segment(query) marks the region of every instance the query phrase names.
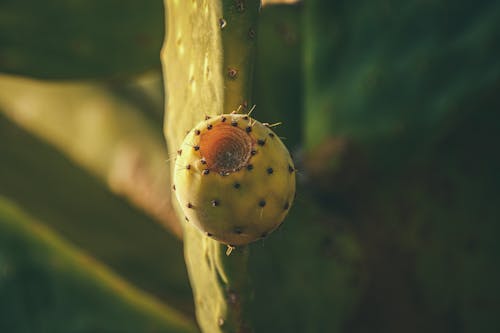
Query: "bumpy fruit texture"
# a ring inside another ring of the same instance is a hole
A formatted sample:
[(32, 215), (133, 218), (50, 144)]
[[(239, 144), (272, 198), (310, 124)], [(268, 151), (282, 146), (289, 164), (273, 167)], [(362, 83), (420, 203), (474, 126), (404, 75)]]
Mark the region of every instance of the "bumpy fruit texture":
[(261, 123), (245, 114), (223, 114), (201, 122), (188, 133), (178, 151), (174, 179), (174, 190), (185, 215), (185, 220), (194, 225), (208, 236), (226, 244), (234, 246), (247, 244), (265, 237), (282, 223), (290, 208), (295, 194), (295, 171), (293, 162), (287, 149), (278, 136), (270, 129), (269, 125)]

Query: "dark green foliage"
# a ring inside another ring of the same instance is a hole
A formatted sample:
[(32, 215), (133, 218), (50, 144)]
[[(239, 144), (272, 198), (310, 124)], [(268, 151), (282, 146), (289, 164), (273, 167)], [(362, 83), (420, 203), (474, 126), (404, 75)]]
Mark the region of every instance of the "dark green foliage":
[[(316, 202), (333, 215), (342, 217), (342, 226), (352, 232), (361, 249), (361, 264), (356, 271), (363, 276), (363, 291), (351, 293), (358, 305), (342, 318), (342, 332), (497, 332), (500, 327), (496, 314), (500, 307), (498, 281), (500, 272), (495, 263), (500, 248), (494, 238), (499, 232), (497, 203), (500, 199), (500, 164), (496, 144), (500, 139), (500, 115), (495, 110), (499, 109), (500, 70), (499, 55), (500, 7), (497, 2), (487, 1), (472, 3), (444, 1), (428, 2), (334, 2), (310, 1), (305, 4), (304, 55), (306, 79), (306, 135), (309, 187)], [(330, 319), (325, 313), (324, 322)]]
[[(191, 312), (191, 294), (182, 255), (182, 243), (153, 221), (137, 210), (129, 206), (124, 200), (113, 195), (94, 177), (71, 163), (53, 148), (43, 143), (19, 128), (0, 114), (0, 195), (7, 196), (22, 206), (25, 211), (38, 217), (75, 244), (110, 266), (138, 286), (168, 301), (174, 301), (182, 310)], [(163, 265), (151, 264), (162, 261)]]
[(382, 2), (364, 1), (345, 1), (327, 2), (314, 0), (305, 4), (304, 55), (306, 74), (306, 143), (308, 147), (315, 147), (331, 137), (371, 145), (378, 151), (385, 151), (388, 155), (385, 165), (394, 165), (396, 158), (406, 156), (409, 151), (400, 148), (405, 147), (411, 148), (410, 152), (433, 142), (440, 133), (441, 127), (447, 125), (454, 112), (465, 100), (491, 86), (500, 74), (500, 45), (500, 5), (495, 1), (468, 2), (464, 1), (386, 1)]
[(196, 332), (196, 328), (172, 309), (167, 308), (148, 296), (134, 289), (125, 282), (119, 279), (101, 265), (76, 250), (52, 233), (44, 226), (21, 213), (19, 209), (3, 198), (0, 199), (0, 331), (5, 332), (138, 332)]
[(10, 73), (41, 78), (83, 78), (114, 77), (139, 73), (159, 66), (159, 54), (164, 28), (162, 2), (154, 0), (140, 1), (125, 0), (99, 1), (58, 0), (34, 1), (2, 0), (0, 4), (0, 71)]
[(361, 245), (352, 230), (337, 216), (322, 214), (321, 207), (306, 202), (300, 193), (282, 228), (272, 234), (266, 239), (252, 247), (250, 264), (255, 291), (254, 312), (255, 332), (343, 332), (343, 326), (359, 303), (359, 297), (366, 283), (366, 277), (363, 270)]

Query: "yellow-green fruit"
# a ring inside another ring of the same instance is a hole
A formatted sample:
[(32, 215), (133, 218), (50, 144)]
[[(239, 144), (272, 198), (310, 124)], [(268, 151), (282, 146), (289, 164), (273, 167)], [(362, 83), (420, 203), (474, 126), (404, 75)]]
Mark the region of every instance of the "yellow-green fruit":
[(247, 244), (264, 237), (279, 226), (290, 209), (295, 193), (295, 170), (290, 154), (278, 136), (267, 126), (244, 114), (223, 114), (201, 122), (187, 134), (177, 154), (173, 188), (185, 215), (186, 222), (193, 224), (208, 236), (226, 244), (234, 246)]

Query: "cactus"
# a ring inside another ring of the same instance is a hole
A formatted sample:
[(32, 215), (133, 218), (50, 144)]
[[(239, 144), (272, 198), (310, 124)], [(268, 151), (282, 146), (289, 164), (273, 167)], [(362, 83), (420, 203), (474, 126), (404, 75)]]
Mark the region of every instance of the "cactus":
[[(207, 1), (187, 1), (165, 0), (167, 29), (166, 41), (161, 55), (164, 72), (167, 73), (165, 83), (167, 97), (165, 123), (165, 133), (169, 149), (172, 153), (178, 150), (188, 130), (192, 129), (203, 117), (227, 114), (238, 109), (244, 111), (252, 104), (251, 94), (256, 27), (260, 1), (235, 1), (229, 0)], [(251, 294), (247, 260), (250, 254), (247, 247), (238, 248), (231, 256), (226, 256), (226, 245), (204, 235), (190, 223), (184, 223), (184, 249), (188, 271), (194, 294), (197, 319), (204, 332), (248, 332), (251, 328), (248, 306)], [(184, 221), (184, 214), (181, 207), (176, 207), (180, 217)]]
[(201, 122), (186, 136), (178, 152), (174, 174), (174, 189), (186, 220), (202, 230), (206, 235), (231, 246), (244, 245), (265, 237), (281, 223), (291, 207), (295, 190), (295, 170), (290, 155), (279, 137), (267, 126), (246, 115), (236, 114), (224, 114)]
[[(500, 65), (498, 60), (499, 2), (431, 1), (384, 2), (307, 0), (293, 7), (264, 7), (257, 30), (257, 1), (167, 0), (168, 41), (162, 52), (168, 105), (165, 116), (165, 133), (171, 154), (172, 176), (182, 178), (211, 160), (201, 154), (206, 144), (193, 131), (212, 133), (221, 116), (243, 118), (251, 105), (257, 104), (255, 114), (269, 122), (286, 121), (280, 133), (298, 154), (301, 172), (299, 197), (284, 226), (259, 242), (235, 247), (227, 257), (227, 247), (222, 226), (233, 227), (234, 221), (200, 213), (235, 215), (261, 193), (257, 190), (236, 192), (249, 199), (239, 202), (219, 185), (238, 177), (254, 174), (244, 169), (222, 176), (212, 169), (181, 181), (172, 197), (183, 229), (185, 257), (193, 290), (198, 322), (203, 332), (349, 332), (499, 332), (498, 308), (500, 271), (495, 260), (500, 250), (498, 216), (500, 159), (498, 154)], [(38, 153), (38, 145), (20, 139), (5, 126), (0, 132), (4, 139), (0, 168), (0, 190), (73, 241), (138, 286), (157, 296), (176, 289), (171, 276), (153, 274), (160, 271), (174, 271), (180, 267), (153, 244), (173, 241), (160, 235), (159, 227), (143, 234), (149, 243), (130, 241), (122, 231), (135, 217), (118, 202), (100, 200), (93, 190), (68, 181), (51, 154)], [(0, 69), (15, 59), (45, 73), (52, 70), (34, 52), (30, 58), (5, 56), (1, 51), (12, 50), (0, 35)], [(26, 243), (16, 243), (0, 253), (0, 287), (12, 281), (9, 256), (29, 247), (35, 236)], [(23, 282), (21, 291), (0, 292), (1, 315), (16, 313), (17, 295), (33, 290)], [(3, 93), (12, 118), (19, 123), (18, 105), (32, 109), (23, 94), (26, 86), (18, 86), (19, 94)], [(215, 192), (235, 201), (230, 212), (222, 201), (201, 200), (209, 207), (196, 207), (190, 200)], [(2, 36), (23, 33), (9, 11), (0, 18), (0, 22), (13, 22)], [(89, 238), (119, 256), (108, 261), (90, 243)], [(16, 236), (15, 228), (2, 228), (0, 248)], [(152, 270), (143, 271), (130, 263), (129, 254)], [(114, 324), (137, 330), (133, 317)], [(252, 63), (255, 42), (258, 50), (254, 84)], [(107, 208), (106, 222), (90, 213)], [(185, 158), (196, 159), (188, 173), (182, 166)], [(37, 281), (37, 295), (53, 282)], [(119, 228), (106, 228), (114, 217), (120, 215)], [(71, 307), (84, 305), (85, 299), (73, 297)], [(0, 331), (20, 331), (23, 327), (5, 328), (0, 317)], [(155, 149), (155, 156), (163, 163), (169, 157)], [(74, 77), (79, 77), (90, 68), (78, 67)], [(131, 121), (124, 132), (137, 130), (137, 124)], [(54, 129), (70, 132), (54, 120)], [(37, 271), (51, 272), (50, 267), (37, 267)], [(115, 62), (104, 68), (116, 72)], [(248, 181), (253, 184), (262, 183), (262, 177)], [(181, 194), (178, 187), (195, 189)], [(102, 56), (107, 64), (113, 52)], [(77, 163), (83, 162), (60, 148)], [(149, 319), (140, 329), (148, 332)], [(30, 322), (39, 323), (36, 311)], [(247, 219), (240, 220), (246, 226), (254, 225)], [(231, 115), (232, 110), (242, 111), (243, 115)], [(208, 238), (199, 229), (214, 233)], [(55, 309), (57, 319), (65, 310)], [(171, 192), (171, 186), (163, 185), (164, 192)], [(156, 283), (147, 283), (152, 273)], [(69, 317), (73, 325), (80, 317)], [(124, 122), (111, 122), (121, 128)], [(212, 117), (200, 124), (205, 115)], [(27, 304), (36, 307), (36, 299)], [(181, 196), (180, 206), (174, 196)]]

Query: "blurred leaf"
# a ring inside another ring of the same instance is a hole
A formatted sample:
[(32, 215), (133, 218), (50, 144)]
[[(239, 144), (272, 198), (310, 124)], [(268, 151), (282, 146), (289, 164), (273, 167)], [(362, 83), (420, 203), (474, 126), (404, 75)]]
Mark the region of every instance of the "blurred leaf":
[[(153, 101), (144, 94), (161, 93), (161, 84), (153, 85), (150, 90), (139, 88), (137, 83), (132, 80), (123, 81), (124, 86), (128, 82), (128, 90), (140, 94), (142, 98), (135, 99), (129, 93), (127, 98), (114, 94), (113, 85), (98, 83), (68, 82), (50, 82), (0, 75), (0, 111), (22, 127), (53, 145), (74, 161), (109, 185), (113, 192), (123, 196), (142, 209), (149, 215), (162, 223), (177, 236), (181, 237), (181, 228), (172, 210), (170, 199), (170, 187), (166, 148), (162, 137), (161, 120), (143, 110), (155, 103), (158, 108), (163, 108), (163, 101)], [(144, 81), (149, 78), (154, 81), (149, 74), (140, 78)]]
[(174, 310), (162, 304), (121, 280), (105, 267), (86, 256), (65, 242), (40, 223), (34, 221), (10, 202), (0, 196), (0, 331), (5, 332), (165, 332), (197, 332), (195, 324), (187, 320)]
[(303, 70), (301, 53), (302, 43), (302, 5), (274, 5), (264, 7), (261, 12), (257, 34), (257, 49), (255, 70), (254, 91), (256, 108), (255, 115), (263, 121), (272, 123), (284, 122), (281, 126), (275, 128), (278, 134), (286, 136), (286, 143), (289, 148), (297, 148), (302, 142), (303, 121), (302, 117), (303, 109)]
[(21, 206), (31, 215), (49, 223), (52, 228), (69, 240), (112, 268), (139, 287), (168, 301), (187, 312), (192, 312), (192, 298), (183, 259), (181, 242), (141, 212), (133, 208), (122, 199), (112, 194), (97, 178), (77, 167), (52, 148), (19, 128), (0, 114), (0, 194), (10, 198)]
[[(496, 153), (500, 135), (499, 100), (500, 76), (499, 50), (500, 10), (499, 2), (485, 1), (472, 3), (445, 1), (376, 2), (363, 1), (330, 3), (312, 0), (305, 2), (304, 54), (306, 82), (305, 134), (308, 151), (306, 162), (308, 175), (307, 194), (324, 213), (336, 217), (339, 223), (327, 218), (319, 221), (348, 231), (359, 246), (359, 266), (354, 266), (354, 275), (362, 278), (362, 288), (331, 295), (337, 305), (344, 299), (356, 300), (352, 307), (342, 306), (343, 312), (333, 332), (497, 332), (500, 328), (498, 317), (500, 287), (496, 282), (500, 277), (496, 257), (500, 250), (494, 236), (499, 233), (498, 215), (500, 158)], [(353, 245), (340, 244), (337, 250), (341, 253)], [(319, 311), (323, 317), (317, 321), (327, 322), (332, 318)], [(309, 232), (310, 222), (301, 232)], [(332, 270), (330, 280), (338, 274)]]
[(500, 43), (500, 3), (496, 1), (484, 1), (476, 2), (441, 0), (437, 1), (346, 1), (328, 2), (313, 0), (305, 2), (304, 47), (306, 82), (306, 109), (305, 130), (306, 144), (309, 149), (328, 143), (330, 138), (361, 144), (384, 156), (377, 156), (377, 162), (389, 168), (418, 149), (423, 149), (439, 137), (441, 128), (454, 116), (454, 112), (467, 98), (490, 88), (500, 76)]
[(136, 1), (128, 0), (97, 1), (79, 0), (61, 0), (35, 1), (1, 0), (0, 5), (0, 71), (8, 73), (44, 78), (84, 78), (113, 77), (134, 74), (159, 66), (159, 54), (163, 37), (164, 26), (163, 19), (163, 5), (161, 0)]

